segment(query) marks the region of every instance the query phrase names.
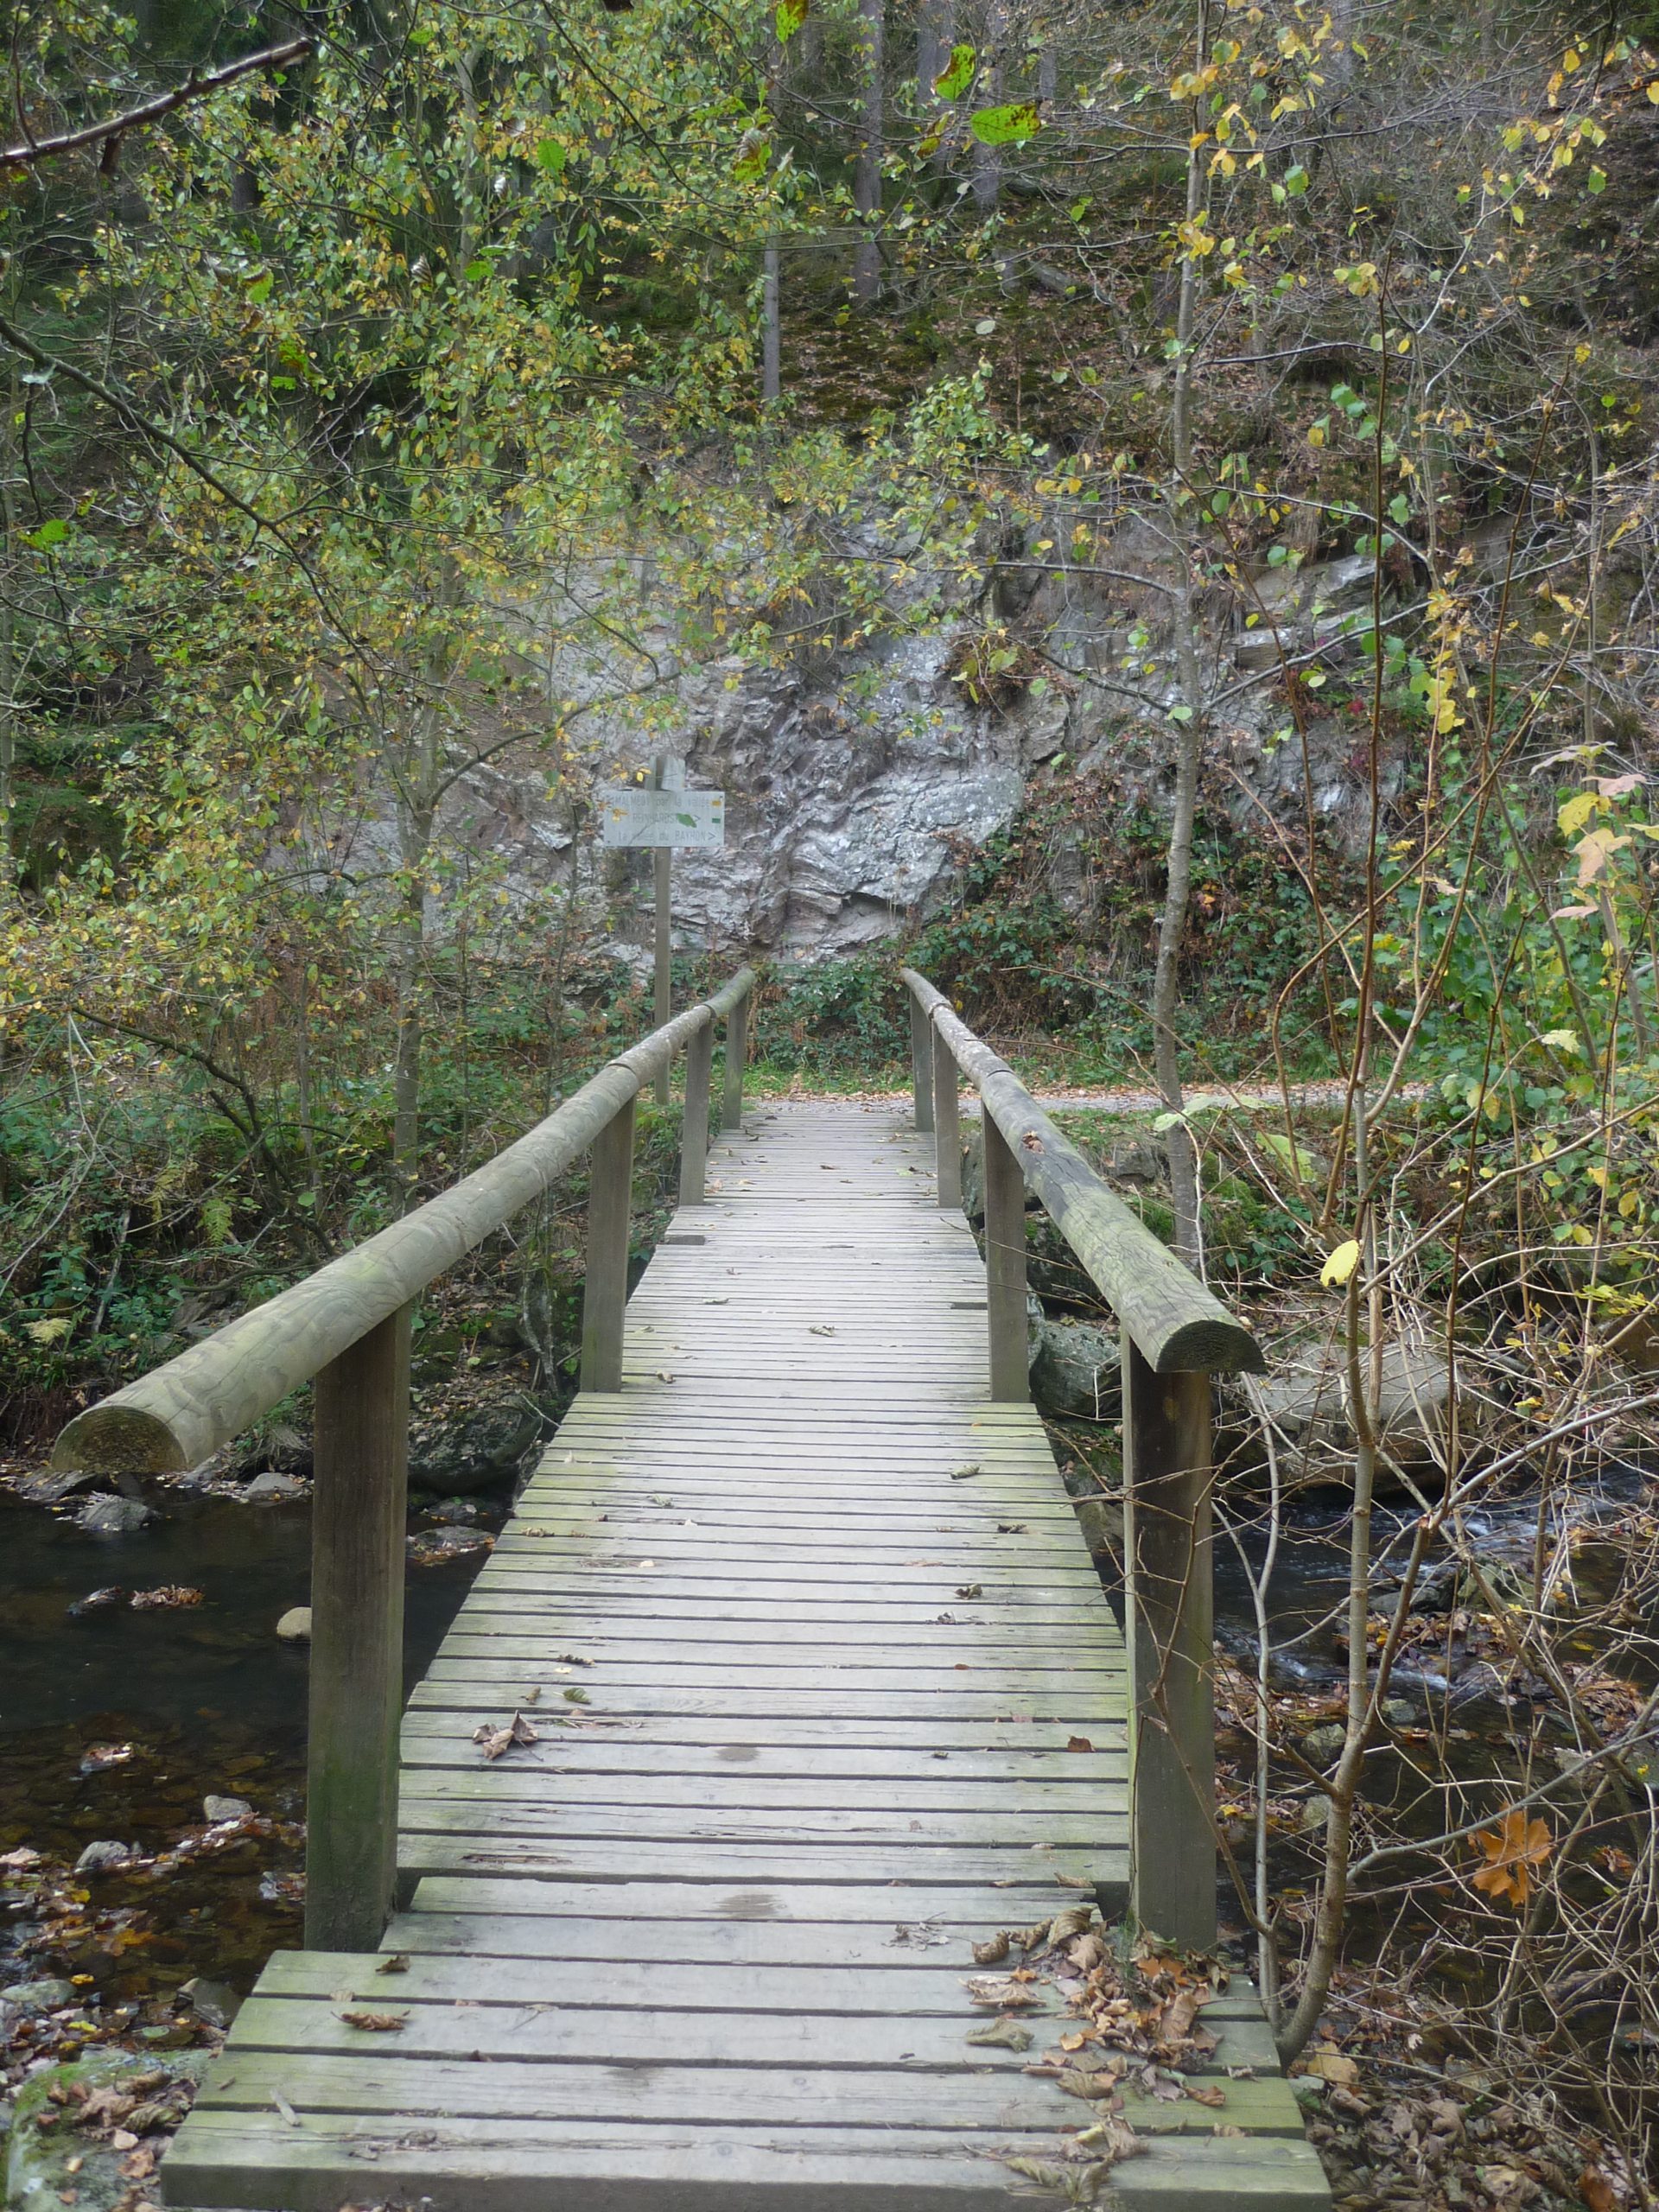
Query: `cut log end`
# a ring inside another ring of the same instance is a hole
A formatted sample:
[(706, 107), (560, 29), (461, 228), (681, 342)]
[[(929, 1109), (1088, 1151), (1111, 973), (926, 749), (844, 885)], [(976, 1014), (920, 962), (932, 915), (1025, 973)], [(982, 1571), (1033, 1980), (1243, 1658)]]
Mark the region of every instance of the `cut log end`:
[(117, 1396), (87, 1409), (70, 1421), (57, 1437), (48, 1464), (51, 1471), (164, 1474), (186, 1471), (192, 1463), (170, 1427), (158, 1416), (124, 1402)]

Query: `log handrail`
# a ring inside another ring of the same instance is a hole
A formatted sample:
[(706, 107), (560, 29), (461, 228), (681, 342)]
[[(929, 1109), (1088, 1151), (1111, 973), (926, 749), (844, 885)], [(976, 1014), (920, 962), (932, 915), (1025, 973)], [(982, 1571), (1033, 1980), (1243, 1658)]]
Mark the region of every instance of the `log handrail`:
[(939, 1205), (961, 1205), (957, 1072), (976, 1086), (982, 1101), (989, 1379), (994, 1400), (1028, 1401), (1026, 1191), (1034, 1192), (1117, 1319), (1121, 1332), (1126, 1624), (1130, 1748), (1130, 1914), (1137, 1924), (1194, 1949), (1209, 1949), (1217, 1937), (1214, 1766), (1211, 1374), (1263, 1370), (1257, 1339), (1107, 1186), (1005, 1063), (962, 1021), (942, 995), (913, 969), (900, 970), (910, 996), (916, 1129), (935, 1132)]
[[(1090, 1279), (1155, 1373), (1261, 1371), (1265, 1364), (1256, 1338), (1109, 1188), (1039, 1105), (1013, 1070), (964, 1024), (944, 996), (916, 970), (900, 971), (915, 1004), (980, 1094), (983, 1107), (1019, 1160), (1026, 1184), (1041, 1201)], [(918, 1110), (918, 1128), (933, 1128), (933, 1114)]]
[(151, 1372), (73, 1417), (57, 1437), (50, 1462), (53, 1469), (164, 1473), (197, 1466), (419, 1294), (443, 1272), (549, 1188), (682, 1046), (744, 1004), (754, 978), (744, 968), (712, 998), (690, 1007), (612, 1060), (538, 1125), (461, 1182)]
[(314, 1951), (372, 1951), (393, 1909), (396, 1885), (410, 1408), (410, 1343), (414, 1301), (435, 1277), (546, 1191), (584, 1150), (591, 1153), (581, 1382), (585, 1390), (621, 1389), (636, 1097), (683, 1045), (689, 1049), (679, 1196), (682, 1206), (703, 1202), (715, 1025), (727, 1020), (722, 1127), (740, 1127), (751, 970), (743, 968), (713, 997), (690, 1007), (612, 1060), (536, 1128), (448, 1191), (71, 1421), (55, 1440), (54, 1468), (115, 1472), (180, 1471), (199, 1464), (309, 1379), (315, 1382), (307, 1809), (306, 1943)]

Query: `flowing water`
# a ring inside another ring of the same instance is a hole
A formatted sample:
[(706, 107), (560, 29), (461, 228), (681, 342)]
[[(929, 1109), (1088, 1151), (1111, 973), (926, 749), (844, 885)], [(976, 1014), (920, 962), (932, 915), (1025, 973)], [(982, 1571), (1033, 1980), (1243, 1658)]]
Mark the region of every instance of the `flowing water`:
[[(128, 1537), (97, 1538), (40, 1508), (0, 1499), (0, 1855), (22, 1845), (73, 1864), (90, 1842), (124, 1842), (162, 1865), (93, 1877), (86, 1936), (67, 1943), (69, 1963), (110, 1996), (149, 1994), (200, 1972), (245, 1991), (270, 1949), (299, 1941), (307, 1650), (276, 1637), (277, 1618), (308, 1597), (310, 1511), (305, 1500), (265, 1505), (168, 1493), (161, 1518)], [(404, 1666), (410, 1682), (425, 1670), (485, 1553), (409, 1571)], [(262, 1819), (222, 1847), (170, 1861), (172, 1848), (204, 1822), (202, 1799), (209, 1792), (243, 1798)], [(180, 1585), (202, 1592), (198, 1605), (135, 1610), (129, 1595)], [(0, 1984), (37, 1967), (6, 1966), (4, 1952), (26, 1922), (0, 1928)], [(115, 1589), (120, 1598), (82, 1610), (89, 1594)]]

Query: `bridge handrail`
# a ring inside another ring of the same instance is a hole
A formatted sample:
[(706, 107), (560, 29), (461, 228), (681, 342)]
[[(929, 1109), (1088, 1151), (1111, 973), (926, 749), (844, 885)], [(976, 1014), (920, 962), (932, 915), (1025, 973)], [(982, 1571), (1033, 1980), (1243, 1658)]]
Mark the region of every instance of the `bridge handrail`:
[(746, 967), (710, 999), (692, 1007), (613, 1059), (536, 1127), (458, 1184), (70, 1421), (56, 1439), (50, 1464), (54, 1469), (164, 1473), (197, 1466), (428, 1287), (436, 1277), (548, 1190), (613, 1119), (692, 1038), (746, 1000), (754, 977)]
[(687, 1052), (679, 1188), (682, 1206), (703, 1201), (715, 1025), (727, 1021), (722, 1128), (740, 1127), (751, 971), (745, 967), (720, 990), (616, 1057), (536, 1128), (453, 1188), (73, 1420), (57, 1437), (51, 1464), (60, 1470), (165, 1472), (196, 1465), (308, 1380), (315, 1379), (307, 1809), (306, 1945), (315, 1951), (372, 1951), (391, 1915), (396, 1884), (410, 1411), (410, 1348), (413, 1300), (436, 1276), (547, 1190), (583, 1150), (591, 1152), (581, 1378), (584, 1390), (621, 1389), (636, 1097), (683, 1045)]
[(1121, 1337), (1123, 1537), (1130, 1746), (1130, 1914), (1139, 1924), (1192, 1948), (1210, 1949), (1217, 1935), (1213, 1630), (1211, 1373), (1263, 1369), (1256, 1339), (1106, 1185), (1006, 1064), (961, 1021), (942, 995), (912, 968), (900, 970), (910, 994), (916, 1127), (934, 1131), (939, 1205), (954, 1207), (962, 1200), (957, 1071), (976, 1084), (982, 1102), (988, 1355), (992, 1399), (1012, 1402), (1029, 1400), (1026, 1196), (1033, 1190), (1118, 1319)]
[(918, 1008), (978, 1091), (984, 1109), (1019, 1161), (1026, 1183), (1041, 1201), (1090, 1277), (1155, 1373), (1262, 1371), (1265, 1362), (1255, 1338), (1110, 1188), (1038, 1104), (1014, 1071), (964, 1024), (944, 997), (917, 971), (906, 967), (900, 973)]

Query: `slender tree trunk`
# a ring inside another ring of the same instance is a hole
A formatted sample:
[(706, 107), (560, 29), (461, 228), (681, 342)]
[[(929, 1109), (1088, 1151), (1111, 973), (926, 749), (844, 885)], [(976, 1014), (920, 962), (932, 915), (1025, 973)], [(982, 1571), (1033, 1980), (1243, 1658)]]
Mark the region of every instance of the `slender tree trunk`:
[[(1001, 48), (1006, 34), (1007, 15), (1001, 0), (988, 0), (986, 18), (984, 66), (975, 104), (988, 106), (1000, 105), (1003, 97), (1004, 74)], [(995, 208), (1000, 200), (1001, 179), (1001, 151), (1000, 147), (986, 145), (976, 138), (972, 145), (972, 191), (976, 207), (987, 214)]]
[(925, 118), (937, 105), (932, 91), (933, 81), (943, 72), (944, 54), (948, 50), (943, 44), (937, 0), (920, 0), (917, 10), (916, 31), (918, 114)]
[(768, 238), (764, 250), (762, 304), (762, 398), (766, 404), (779, 400), (781, 391), (780, 275), (779, 248), (775, 236)]
[(854, 297), (861, 306), (874, 306), (880, 288), (880, 248), (876, 229), (881, 206), (881, 162), (884, 146), (884, 86), (885, 0), (860, 0), (860, 23), (863, 91), (861, 136), (855, 164), (854, 199), (861, 227), (855, 257)]
[(415, 814), (406, 846), (405, 864), (411, 873), (397, 934), (396, 963), (397, 1026), (394, 1076), (393, 1168), (406, 1203), (411, 1202), (420, 1163), (420, 1103), (423, 1034), (425, 861), (429, 842), (430, 817)]
[[(761, 318), (761, 398), (768, 405), (779, 398), (781, 391), (780, 258), (778, 236), (774, 231), (766, 237), (763, 251)], [(782, 42), (772, 36), (767, 37), (766, 107), (774, 118), (778, 112), (787, 58)]]
[[(1178, 1116), (1185, 1110), (1177, 1023), (1180, 960), (1185, 938), (1204, 731), (1204, 696), (1196, 636), (1198, 614), (1192, 575), (1196, 549), (1179, 494), (1191, 478), (1191, 351), (1196, 317), (1199, 261), (1190, 253), (1182, 260), (1171, 418), (1173, 480), (1171, 505), (1181, 572), (1176, 615), (1177, 657), (1184, 711), (1177, 741), (1177, 783), (1167, 858), (1166, 889), (1159, 935), (1152, 1002), (1156, 1078), (1166, 1109)], [(1192, 1265), (1198, 1258), (1198, 1194), (1196, 1153), (1185, 1120), (1172, 1122), (1166, 1136), (1177, 1250)], [(1202, 150), (1196, 143), (1189, 149), (1186, 183), (1186, 218), (1191, 221), (1203, 205), (1205, 177)], [(1196, 35), (1196, 67), (1201, 72), (1208, 57), (1209, 0), (1198, 0)], [(1194, 103), (1192, 137), (1197, 139), (1203, 129)]]
[(15, 498), (11, 474), (13, 425), (17, 410), (18, 374), (15, 365), (9, 381), (4, 433), (0, 437), (0, 911), (9, 901), (16, 887), (16, 871), (13, 826), (15, 796), (16, 670), (14, 603), (16, 580), (13, 565), (16, 528)]

